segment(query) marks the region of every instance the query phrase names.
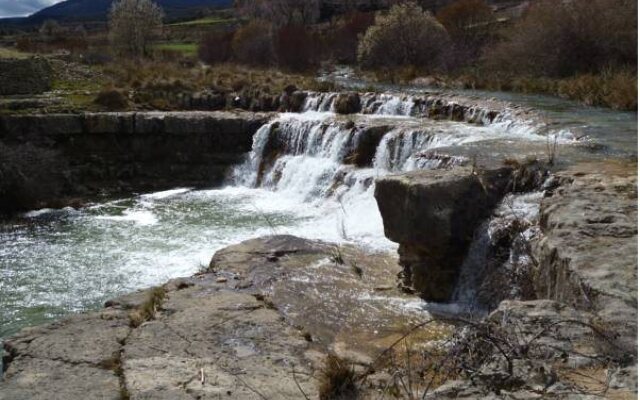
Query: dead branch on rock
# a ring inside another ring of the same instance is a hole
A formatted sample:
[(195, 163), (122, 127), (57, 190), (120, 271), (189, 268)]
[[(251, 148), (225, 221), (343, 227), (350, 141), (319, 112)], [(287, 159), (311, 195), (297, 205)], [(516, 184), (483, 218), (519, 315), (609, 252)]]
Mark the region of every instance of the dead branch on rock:
[[(390, 393), (400, 394), (409, 399), (425, 398), (444, 382), (456, 377), (463, 377), (493, 393), (525, 387), (531, 384), (531, 373), (538, 374), (547, 388), (559, 379), (561, 369), (569, 368), (552, 362), (569, 354), (589, 360), (601, 368), (608, 368), (613, 363), (619, 366), (625, 362), (620, 353), (623, 348), (615, 341), (616, 337), (595, 324), (577, 319), (543, 320), (531, 320), (529, 324), (539, 325), (539, 330), (526, 323), (512, 320), (497, 321), (489, 319), (478, 321), (454, 317), (428, 320), (414, 326), (377, 356), (364, 373), (356, 378), (361, 386), (368, 376), (379, 370), (387, 370), (390, 376), (383, 390)], [(409, 346), (408, 338), (434, 322), (444, 322), (452, 324), (458, 328), (453, 336), (435, 348), (415, 348)], [(607, 352), (598, 354), (580, 350), (580, 343), (573, 343), (562, 331), (584, 328), (611, 346)], [(602, 384), (602, 390), (607, 390), (609, 384)], [(531, 366), (523, 369), (523, 365)]]

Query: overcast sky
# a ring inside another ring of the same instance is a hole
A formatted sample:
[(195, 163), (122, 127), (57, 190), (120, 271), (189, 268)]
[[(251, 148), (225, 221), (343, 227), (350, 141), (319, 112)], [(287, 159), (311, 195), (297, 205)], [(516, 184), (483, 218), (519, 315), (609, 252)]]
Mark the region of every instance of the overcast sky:
[(0, 0), (0, 18), (7, 17), (24, 16), (29, 15), (41, 9), (61, 1), (62, 0)]

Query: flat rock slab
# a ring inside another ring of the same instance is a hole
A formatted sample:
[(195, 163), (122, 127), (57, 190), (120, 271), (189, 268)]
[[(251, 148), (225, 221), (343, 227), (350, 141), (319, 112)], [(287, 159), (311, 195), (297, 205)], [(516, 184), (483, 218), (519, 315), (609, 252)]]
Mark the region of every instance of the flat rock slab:
[[(171, 399), (190, 398), (217, 398), (222, 395), (237, 399), (260, 399), (259, 393), (267, 398), (299, 398), (301, 394), (296, 379), (306, 393), (313, 393), (315, 385), (310, 379), (309, 361), (303, 357), (308, 344), (299, 331), (288, 325), (275, 310), (267, 308), (253, 296), (224, 289), (219, 290), (202, 285), (195, 285), (188, 288), (170, 292), (155, 320), (144, 324), (134, 331), (127, 341), (123, 353), (123, 370), (127, 389), (132, 399), (161, 398)], [(293, 377), (294, 369), (299, 376)]]
[(109, 364), (118, 357), (122, 343), (130, 333), (128, 314), (112, 310), (106, 310), (99, 313), (85, 314), (76, 316), (48, 325), (24, 330), (16, 336), (6, 341), (3, 345), (9, 354), (9, 358), (22, 357), (56, 360), (73, 364), (87, 363), (96, 366)]
[(121, 400), (119, 377), (111, 371), (81, 363), (77, 364), (46, 359), (22, 357), (13, 361), (9, 369), (5, 374), (0, 385), (0, 399), (5, 400), (85, 400), (90, 399)]
[[(401, 293), (394, 285), (399, 266), (393, 254), (370, 254), (349, 246), (339, 246), (287, 236), (275, 236), (248, 241), (222, 250), (212, 259), (212, 271), (171, 281), (163, 286), (164, 298), (154, 308), (154, 317), (138, 325), (131, 323), (132, 315), (145, 307), (155, 290), (140, 291), (109, 301), (103, 311), (74, 316), (46, 326), (26, 329), (5, 343), (7, 369), (0, 387), (0, 399), (58, 398), (63, 399), (97, 398), (164, 399), (286, 399), (317, 398), (319, 374), (327, 354), (332, 351), (356, 364), (367, 365), (389, 345), (402, 336), (409, 325), (428, 316), (425, 310), (406, 308), (415, 298)], [(437, 338), (446, 334), (438, 331), (431, 336)], [(60, 397), (46, 397), (59, 391)]]
[[(397, 286), (397, 274), (401, 271), (395, 255), (388, 253), (370, 253), (350, 246), (325, 243), (286, 236), (275, 236), (268, 238), (252, 240), (222, 250), (213, 257), (211, 265), (217, 276), (226, 278), (226, 282), (219, 284), (255, 294), (276, 309), (294, 326), (298, 327), (317, 344), (357, 363), (365, 364), (382, 351), (410, 327), (431, 317), (420, 300), (414, 296), (403, 293)], [(435, 339), (444, 325), (433, 324)]]

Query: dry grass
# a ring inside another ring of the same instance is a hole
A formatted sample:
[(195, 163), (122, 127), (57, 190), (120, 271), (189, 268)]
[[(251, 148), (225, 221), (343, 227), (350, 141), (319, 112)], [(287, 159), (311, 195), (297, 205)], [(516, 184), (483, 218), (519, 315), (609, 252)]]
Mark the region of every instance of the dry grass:
[(162, 63), (149, 61), (137, 63), (114, 63), (104, 67), (105, 74), (110, 77), (114, 86), (124, 88), (142, 89), (159, 85), (170, 86), (178, 86), (182, 89), (200, 90), (206, 88), (231, 91), (236, 91), (244, 89), (250, 86), (271, 94), (281, 94), (287, 86), (294, 85), (301, 89), (312, 89), (318, 85), (315, 81), (315, 77), (302, 75), (284, 73), (275, 69), (266, 69), (250, 68), (233, 64), (222, 64), (213, 66), (188, 68), (175, 63)]
[(129, 314), (130, 324), (132, 327), (137, 328), (143, 323), (154, 319), (158, 309), (162, 304), (166, 296), (166, 290), (162, 287), (157, 287), (149, 290), (147, 300), (138, 308)]
[(321, 371), (319, 391), (319, 396), (320, 400), (351, 400), (358, 398), (358, 389), (356, 372), (351, 364), (347, 361), (335, 355), (331, 354), (326, 359), (324, 367)]
[(630, 70), (625, 70), (615, 71), (607, 70), (600, 74), (586, 74), (563, 80), (559, 82), (557, 92), (561, 97), (578, 100), (588, 105), (599, 106), (605, 106), (622, 110), (633, 110), (637, 109), (637, 74)]
[(469, 89), (480, 89), (496, 91), (510, 91), (522, 93), (545, 94), (562, 97), (566, 99), (578, 101), (586, 105), (607, 107), (619, 110), (626, 110), (630, 111), (637, 110), (638, 105), (637, 78), (637, 71), (626, 68), (614, 70), (607, 69), (598, 74), (580, 74), (572, 77), (555, 79), (542, 77), (518, 76), (512, 76), (475, 71), (461, 75), (454, 79), (448, 78), (449, 83)]
[(32, 56), (32, 54), (31, 54), (17, 50), (12, 48), (0, 47), (0, 59), (7, 58), (12, 58), (23, 59)]

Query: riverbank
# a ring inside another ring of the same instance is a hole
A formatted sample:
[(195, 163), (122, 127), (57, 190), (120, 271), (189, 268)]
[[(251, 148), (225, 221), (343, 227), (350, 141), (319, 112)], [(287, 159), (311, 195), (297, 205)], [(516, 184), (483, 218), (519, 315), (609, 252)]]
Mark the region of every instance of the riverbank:
[(384, 85), (395, 85), (419, 87), (434, 90), (477, 90), (482, 91), (548, 95), (562, 99), (575, 101), (587, 106), (602, 107), (622, 111), (638, 111), (637, 71), (626, 69), (614, 71), (605, 71), (599, 74), (578, 74), (574, 76), (565, 78), (551, 78), (503, 74), (472, 69), (448, 75), (423, 73), (415, 67), (397, 69), (372, 72), (358, 72), (363, 76), (363, 80)]
[[(283, 236), (273, 236), (245, 242), (216, 252), (207, 270), (192, 277), (173, 280), (159, 287), (108, 301), (103, 311), (75, 316), (48, 326), (29, 329), (6, 341), (5, 374), (1, 390), (6, 399), (44, 397), (55, 389), (59, 398), (180, 398), (227, 396), (240, 399), (322, 397), (339, 385), (362, 398), (393, 398), (426, 391), (430, 398), (478, 398), (498, 391), (499, 397), (566, 398), (573, 396), (630, 399), (637, 393), (637, 371), (634, 358), (637, 321), (635, 265), (637, 176), (627, 166), (602, 172), (602, 165), (582, 165), (554, 176), (559, 185), (549, 189), (542, 204), (541, 233), (531, 251), (537, 262), (532, 274), (536, 298), (528, 301), (504, 301), (486, 318), (472, 322), (450, 314), (438, 314), (436, 304), (421, 303), (396, 288), (394, 274), (398, 272), (393, 255), (364, 253), (356, 248)], [(350, 372), (342, 378), (334, 377), (336, 358)], [(426, 196), (437, 187), (418, 183)], [(489, 339), (501, 340), (488, 348), (479, 345)], [(574, 207), (591, 209), (589, 216), (575, 211)], [(465, 358), (464, 349), (473, 351), (473, 360)], [(414, 382), (403, 390), (401, 380)], [(612, 264), (611, 251), (618, 255)], [(430, 203), (412, 208), (436, 206)], [(577, 235), (565, 235), (566, 228)]]

